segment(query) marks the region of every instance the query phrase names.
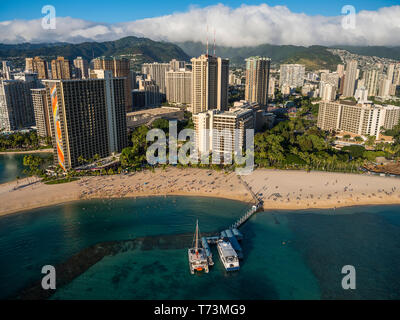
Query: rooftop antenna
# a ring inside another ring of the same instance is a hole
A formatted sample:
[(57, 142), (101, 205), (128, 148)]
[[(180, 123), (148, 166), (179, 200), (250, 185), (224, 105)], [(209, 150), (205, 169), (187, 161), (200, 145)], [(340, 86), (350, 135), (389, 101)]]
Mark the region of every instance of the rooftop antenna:
[(213, 51), (213, 55), (216, 56), (216, 32), (214, 27), (214, 38)]
[(209, 52), (208, 47), (208, 24), (207, 26), (207, 30), (206, 45), (206, 54), (208, 57)]

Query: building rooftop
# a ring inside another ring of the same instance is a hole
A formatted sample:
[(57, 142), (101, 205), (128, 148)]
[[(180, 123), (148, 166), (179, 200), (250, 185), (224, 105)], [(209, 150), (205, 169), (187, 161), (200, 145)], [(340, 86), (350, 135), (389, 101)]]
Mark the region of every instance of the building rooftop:
[(253, 112), (253, 110), (249, 108), (238, 107), (236, 108), (232, 108), (228, 110), (230, 111), (219, 111), (215, 112), (216, 117), (217, 116), (230, 117), (237, 117), (241, 115), (243, 115), (250, 112)]

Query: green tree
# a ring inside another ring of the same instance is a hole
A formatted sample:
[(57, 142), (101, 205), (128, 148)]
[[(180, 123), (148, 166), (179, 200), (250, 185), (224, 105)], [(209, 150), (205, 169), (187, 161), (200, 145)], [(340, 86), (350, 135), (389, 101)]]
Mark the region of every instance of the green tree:
[(25, 155), (23, 159), (23, 165), (29, 169), (25, 169), (25, 173), (31, 176), (33, 175), (37, 175), (39, 176), (43, 175), (44, 172), (42, 167), (44, 162), (44, 159), (40, 157), (32, 155)]
[(365, 145), (370, 147), (374, 146), (376, 141), (376, 137), (374, 136), (368, 136), (366, 141), (365, 144)]
[(144, 164), (146, 159), (147, 143), (146, 138), (147, 132), (150, 130), (146, 126), (142, 126), (136, 129), (132, 134), (132, 147), (123, 148), (120, 158), (121, 163), (122, 167), (130, 167), (137, 168)]
[(152, 124), (152, 128), (157, 128), (162, 130), (166, 133), (170, 132), (169, 131), (169, 121), (165, 119), (159, 118), (161, 119), (156, 119)]

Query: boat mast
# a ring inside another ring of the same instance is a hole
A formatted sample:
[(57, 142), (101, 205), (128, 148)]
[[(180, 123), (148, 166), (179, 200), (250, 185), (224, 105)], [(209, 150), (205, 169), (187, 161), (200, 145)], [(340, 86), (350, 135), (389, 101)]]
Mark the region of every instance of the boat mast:
[(196, 254), (198, 254), (198, 219), (196, 222), (196, 237), (195, 244)]

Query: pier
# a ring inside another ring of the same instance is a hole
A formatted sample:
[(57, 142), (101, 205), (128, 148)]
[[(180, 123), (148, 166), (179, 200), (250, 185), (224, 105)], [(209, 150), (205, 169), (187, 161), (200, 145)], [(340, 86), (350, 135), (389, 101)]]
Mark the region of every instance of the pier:
[(253, 205), (251, 209), (250, 209), (240, 218), (233, 224), (231, 225), (230, 229), (237, 229), (247, 221), (253, 214), (257, 212), (259, 208), (257, 205)]
[(263, 208), (263, 200), (258, 197), (247, 183), (242, 179), (240, 175), (238, 177), (241, 183), (242, 183), (252, 196), (254, 200), (255, 204), (240, 218), (229, 228), (232, 229), (237, 229), (242, 225), (249, 219), (257, 212), (262, 210)]
[(211, 248), (210, 250), (209, 243), (206, 237), (202, 237), (201, 240), (202, 246), (205, 250), (207, 258), (208, 264), (211, 266), (215, 265), (214, 264), (212, 257)]
[[(239, 180), (246, 188), (250, 193), (254, 199), (254, 203), (249, 210), (227, 229), (220, 232), (219, 236), (202, 237), (201, 241), (207, 257), (208, 263), (211, 267), (214, 263), (210, 247), (211, 244), (218, 245), (221, 240), (230, 244), (232, 248), (234, 253), (236, 253), (238, 259), (243, 259), (244, 256), (243, 251), (239, 242), (243, 239), (243, 235), (238, 229), (247, 221), (257, 212), (263, 210), (263, 202), (253, 191), (249, 185), (239, 176)], [(234, 269), (227, 269), (228, 271), (232, 271)], [(235, 270), (239, 269), (239, 266), (236, 267)]]

